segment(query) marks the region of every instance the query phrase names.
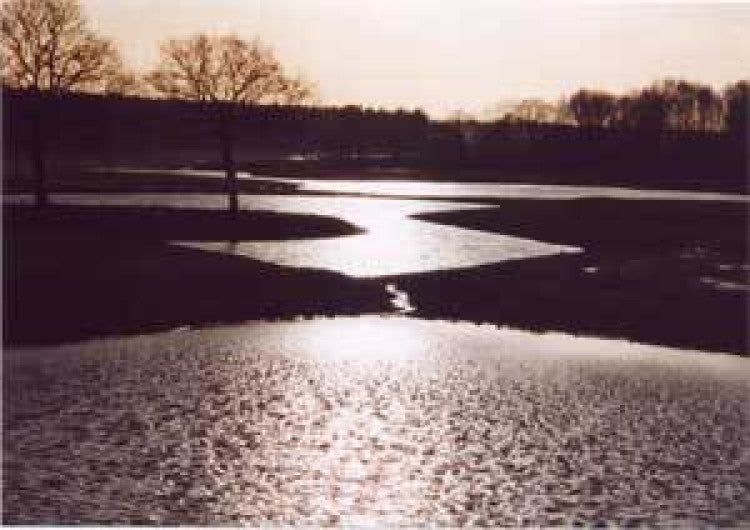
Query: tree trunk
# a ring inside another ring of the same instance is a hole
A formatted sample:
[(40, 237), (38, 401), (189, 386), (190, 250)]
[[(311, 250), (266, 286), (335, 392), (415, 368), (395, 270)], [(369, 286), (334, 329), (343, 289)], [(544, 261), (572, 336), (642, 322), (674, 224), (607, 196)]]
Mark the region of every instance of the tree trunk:
[(227, 109), (221, 109), (220, 128), (219, 134), (221, 142), (223, 167), (226, 173), (226, 188), (228, 195), (228, 211), (232, 217), (236, 217), (239, 209), (237, 175), (234, 158), (234, 148), (233, 125), (232, 121), (231, 110)]
[(37, 208), (42, 209), (48, 204), (48, 194), (46, 186), (47, 177), (46, 150), (46, 133), (43, 122), (45, 99), (43, 95), (39, 93), (35, 93), (32, 97), (31, 106), (32, 104), (31, 112), (32, 126), (29, 149), (32, 167), (34, 174), (34, 184), (35, 200)]

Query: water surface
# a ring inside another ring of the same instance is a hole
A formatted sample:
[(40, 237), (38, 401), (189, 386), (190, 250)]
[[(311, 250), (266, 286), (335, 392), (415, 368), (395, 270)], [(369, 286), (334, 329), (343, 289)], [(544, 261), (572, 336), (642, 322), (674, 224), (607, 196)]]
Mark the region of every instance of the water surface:
[[(244, 195), (240, 199), (240, 208), (285, 213), (319, 215), (335, 217), (351, 223), (365, 230), (363, 234), (330, 238), (281, 241), (198, 242), (176, 241), (172, 243), (203, 250), (232, 253), (283, 266), (330, 270), (356, 277), (373, 277), (456, 268), (470, 267), (503, 261), (579, 251), (576, 247), (553, 244), (499, 234), (494, 234), (412, 219), (412, 215), (450, 210), (483, 208), (488, 206), (468, 203), (399, 199), (323, 196)], [(226, 207), (226, 197), (208, 194), (57, 194), (53, 200), (60, 204), (146, 206), (221, 209)], [(14, 196), (7, 201), (32, 201), (30, 196)]]
[(4, 357), (4, 522), (32, 524), (97, 523), (376, 525), (562, 525), (577, 523), (696, 527), (714, 524), (741, 525), (750, 518), (749, 458), (750, 360), (738, 357), (555, 334), (542, 335), (487, 326), (419, 320), (403, 317), (356, 317), (247, 325), (198, 331), (191, 330), (49, 348), (6, 350)]
[[(750, 195), (746, 194), (675, 190), (652, 190), (611, 186), (599, 186), (543, 184), (467, 182), (452, 182), (421, 180), (357, 179), (314, 179), (279, 177), (239, 172), (240, 179), (260, 179), (266, 181), (275, 181), (296, 185), (300, 191), (356, 194), (400, 197), (482, 199), (490, 198), (501, 199), (554, 199), (607, 198), (629, 200), (690, 200), (709, 201), (750, 202)], [(174, 175), (225, 178), (225, 172), (217, 170), (174, 169), (170, 170), (139, 168), (115, 168), (116, 172), (141, 174), (156, 173), (165, 173)], [(100, 171), (109, 171), (113, 169), (109, 168)]]
[[(330, 270), (354, 277), (375, 277), (473, 267), (511, 260), (532, 258), (570, 252), (581, 252), (580, 248), (416, 220), (412, 216), (426, 213), (483, 208), (490, 206), (467, 202), (408, 199), (404, 197), (443, 199), (486, 199), (490, 198), (575, 199), (596, 197), (629, 200), (653, 200), (750, 202), (748, 195), (685, 191), (644, 190), (599, 186), (480, 183), (462, 183), (384, 180), (325, 180), (280, 178), (240, 173), (240, 178), (272, 180), (295, 185), (301, 193), (316, 192), (371, 195), (367, 197), (291, 195), (245, 195), (241, 197), (241, 208), (285, 213), (333, 216), (365, 229), (364, 234), (342, 237), (284, 241), (221, 241), (209, 242), (175, 241), (174, 244), (216, 252), (227, 252), (282, 266)], [(225, 197), (208, 194), (94, 194), (80, 195), (55, 195), (55, 201), (71, 204), (162, 206), (220, 209), (227, 207)], [(223, 171), (176, 169), (157, 172), (179, 175), (223, 178)], [(118, 168), (117, 172), (150, 173), (154, 169)]]
[(595, 186), (544, 184), (446, 182), (392, 180), (298, 179), (263, 176), (263, 180), (270, 180), (297, 185), (300, 191), (306, 191), (359, 194), (378, 196), (475, 199), (550, 199), (557, 200), (591, 198), (604, 198), (628, 200), (688, 200), (734, 202), (750, 202), (750, 196), (741, 194), (672, 190), (651, 190), (605, 186)]

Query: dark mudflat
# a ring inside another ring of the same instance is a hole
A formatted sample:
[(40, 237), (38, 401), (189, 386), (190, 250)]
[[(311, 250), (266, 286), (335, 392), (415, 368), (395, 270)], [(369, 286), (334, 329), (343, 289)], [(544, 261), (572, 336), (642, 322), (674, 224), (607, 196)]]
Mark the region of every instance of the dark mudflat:
[(419, 215), (420, 219), (469, 228), (569, 245), (584, 246), (589, 252), (641, 252), (646, 249), (661, 250), (697, 246), (709, 247), (734, 258), (746, 256), (748, 248), (748, 222), (750, 214), (750, 204), (710, 201), (666, 200), (624, 200), (601, 198), (584, 198), (564, 200), (508, 199), (494, 200), (498, 208), (442, 212)]
[(34, 235), (51, 234), (62, 231), (82, 232), (115, 240), (160, 241), (178, 240), (205, 241), (278, 240), (344, 236), (361, 233), (361, 229), (343, 220), (323, 216), (284, 214), (268, 211), (240, 211), (233, 215), (226, 211), (164, 207), (51, 205), (42, 212), (31, 206), (4, 206), (3, 217), (8, 238), (13, 239)]
[[(3, 240), (4, 342), (8, 344), (31, 344), (54, 343), (105, 335), (139, 333), (188, 325), (201, 325), (297, 315), (350, 314), (387, 310), (387, 296), (379, 282), (357, 281), (332, 272), (281, 268), (242, 257), (200, 251), (171, 245), (165, 239), (210, 239), (219, 235), (258, 239), (281, 239), (352, 233), (352, 226), (332, 219), (250, 212), (242, 213), (236, 229), (225, 232), (224, 212), (152, 211), (137, 213), (131, 210), (72, 208), (55, 207), (42, 217), (28, 209), (8, 207), (4, 208), (5, 236)], [(200, 224), (209, 216), (216, 216), (215, 223)]]
[[(216, 170), (217, 176), (194, 174), (187, 175), (176, 171), (171, 172), (158, 169), (133, 171), (112, 169), (104, 171), (96, 171), (74, 167), (58, 171), (48, 179), (47, 188), (51, 193), (208, 193), (225, 194), (227, 189), (226, 180), (221, 174), (221, 170)], [(293, 193), (297, 187), (293, 184), (256, 178), (250, 179), (245, 178), (240, 174), (237, 182), (239, 191), (243, 193), (272, 193), (276, 194)], [(23, 172), (11, 171), (2, 177), (5, 193), (32, 193), (36, 187), (33, 176)]]
[(555, 330), (628, 339), (675, 346), (748, 353), (748, 314), (747, 205), (677, 201), (628, 201), (585, 199), (565, 201), (506, 200), (496, 209), (449, 212), (424, 215), (419, 218), (464, 227), (583, 247), (583, 254), (547, 257), (462, 270), (412, 275), (396, 279), (401, 289), (408, 291), (418, 315), (485, 321), (541, 330)]

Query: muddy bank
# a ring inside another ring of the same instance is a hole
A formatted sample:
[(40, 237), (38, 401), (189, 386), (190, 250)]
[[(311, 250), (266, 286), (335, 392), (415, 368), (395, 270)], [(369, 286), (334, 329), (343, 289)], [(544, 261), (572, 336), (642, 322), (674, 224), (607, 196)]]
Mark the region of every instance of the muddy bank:
[(169, 245), (165, 239), (183, 236), (194, 239), (226, 238), (233, 233), (237, 238), (274, 239), (329, 236), (356, 233), (355, 227), (334, 219), (242, 211), (236, 227), (225, 232), (227, 220), (223, 212), (134, 209), (55, 207), (42, 218), (27, 208), (5, 207), (3, 248), (4, 344), (34, 344), (63, 342), (95, 336), (129, 334), (191, 325), (202, 326), (225, 322), (238, 322), (250, 319), (323, 314), (354, 314), (389, 310), (388, 298), (380, 282), (358, 281), (331, 272), (283, 268), (237, 256), (203, 252)]
[(6, 231), (10, 239), (21, 239), (55, 234), (63, 238), (75, 233), (85, 233), (95, 236), (110, 237), (113, 241), (134, 240), (164, 241), (173, 240), (210, 241), (237, 241), (244, 240), (271, 241), (348, 236), (363, 233), (361, 229), (344, 220), (325, 216), (285, 214), (261, 210), (241, 210), (234, 216), (225, 211), (167, 206), (101, 205), (87, 205), (53, 204), (41, 212), (34, 207), (22, 205), (6, 205), (3, 209), (3, 219)]
[[(161, 168), (149, 169), (76, 167), (78, 166), (57, 169), (47, 178), (46, 187), (50, 193), (186, 193), (226, 193), (226, 182), (224, 173), (220, 168), (187, 175), (185, 169), (171, 169)], [(275, 181), (256, 178), (252, 180), (244, 178), (240, 175), (237, 183), (240, 193), (272, 193), (277, 194), (294, 193), (296, 186)], [(35, 189), (35, 176), (29, 172), (8, 170), (3, 175), (3, 188), (5, 193), (33, 193)]]
[(651, 343), (748, 353), (748, 314), (747, 205), (687, 202), (645, 202), (587, 199), (568, 201), (506, 200), (496, 209), (425, 214), (422, 219), (464, 227), (583, 247), (584, 254), (548, 257), (447, 272), (413, 275), (392, 279), (407, 292), (419, 315), (493, 322), (539, 330), (549, 329), (611, 337), (622, 337)]

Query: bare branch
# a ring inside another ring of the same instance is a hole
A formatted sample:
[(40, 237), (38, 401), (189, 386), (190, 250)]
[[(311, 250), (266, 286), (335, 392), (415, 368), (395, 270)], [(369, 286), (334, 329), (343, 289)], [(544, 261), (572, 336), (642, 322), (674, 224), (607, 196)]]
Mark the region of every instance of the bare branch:
[(267, 103), (297, 103), (309, 97), (313, 92), (312, 87), (299, 80), (286, 77), (279, 62), (270, 49), (264, 46), (259, 41), (248, 42), (234, 35), (216, 36), (199, 35), (184, 39), (172, 39), (161, 46), (161, 63), (147, 78), (147, 82), (158, 92), (167, 97), (204, 101), (222, 101), (248, 104)]
[(87, 29), (87, 23), (78, 0), (7, 0), (0, 9), (1, 29), (0, 34), (3, 56), (3, 80), (11, 86), (52, 92), (68, 90), (101, 91), (110, 84), (112, 79), (128, 75), (112, 42), (99, 36)]

